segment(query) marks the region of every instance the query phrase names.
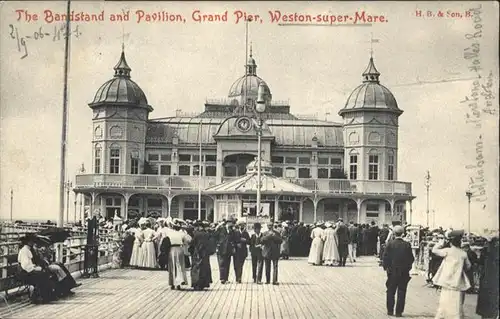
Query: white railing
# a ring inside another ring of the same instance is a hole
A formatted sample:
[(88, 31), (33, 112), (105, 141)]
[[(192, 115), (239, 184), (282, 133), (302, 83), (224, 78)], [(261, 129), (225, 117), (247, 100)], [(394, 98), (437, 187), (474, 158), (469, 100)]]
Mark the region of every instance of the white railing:
[[(222, 99), (211, 98), (207, 98), (206, 100), (206, 104), (217, 105), (229, 106), (234, 105), (233, 101), (232, 99), (228, 99), (220, 98)], [(270, 103), (271, 106), (288, 106), (290, 105), (290, 101), (288, 100), (272, 100)]]
[[(75, 188), (112, 188), (161, 189), (184, 190), (197, 190), (199, 186), (199, 177), (195, 176), (175, 176), (153, 175), (130, 175), (108, 174), (90, 174), (86, 175), (77, 175)], [(201, 188), (204, 189), (215, 185), (216, 177), (201, 176)]]
[[(107, 174), (90, 174), (86, 175), (77, 175), (75, 189), (90, 188), (121, 188), (183, 190), (198, 190), (198, 185), (199, 181), (197, 176), (173, 176), (151, 175), (129, 175)], [(411, 184), (407, 182), (391, 181), (355, 180), (337, 179), (300, 179), (286, 179), (291, 182), (295, 183), (313, 191), (321, 193), (358, 194), (393, 194), (412, 195)], [(212, 186), (216, 185), (216, 177), (201, 176), (201, 189), (205, 189)], [(226, 182), (234, 180), (240, 177), (223, 177), (221, 181)]]
[[(17, 256), (20, 248), (20, 238), (29, 233), (34, 233), (43, 229), (41, 228), (30, 228), (28, 224), (11, 225), (2, 225), (0, 235), (0, 292), (5, 289), (8, 280), (13, 278), (18, 270)], [(71, 231), (71, 235), (63, 244), (63, 252), (62, 261), (66, 266), (70, 272), (83, 271), (83, 265), (87, 236), (86, 232), (82, 230)], [(99, 259), (98, 261), (100, 265), (110, 263), (113, 254), (114, 232), (108, 229), (99, 229)]]

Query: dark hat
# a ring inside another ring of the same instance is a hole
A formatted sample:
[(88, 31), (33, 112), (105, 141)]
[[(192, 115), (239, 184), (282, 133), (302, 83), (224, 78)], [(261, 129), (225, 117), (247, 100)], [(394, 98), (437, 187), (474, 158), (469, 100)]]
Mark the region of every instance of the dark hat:
[(262, 227), (261, 223), (257, 222), (256, 223), (255, 222), (253, 226), (255, 230), (255, 228), (261, 229)]
[(448, 238), (460, 237), (464, 236), (465, 232), (464, 230), (453, 230), (448, 233)]
[(21, 242), (21, 243), (25, 244), (31, 241), (31, 242), (35, 242), (37, 239), (37, 237), (35, 233), (28, 233), (24, 236), (19, 238), (19, 239)]

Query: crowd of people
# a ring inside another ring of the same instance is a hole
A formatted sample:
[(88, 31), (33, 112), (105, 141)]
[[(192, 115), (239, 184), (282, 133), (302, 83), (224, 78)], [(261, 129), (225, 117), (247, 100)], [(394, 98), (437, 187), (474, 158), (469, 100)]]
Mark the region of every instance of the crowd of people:
[[(261, 224), (256, 222), (249, 233), (246, 222), (230, 219), (215, 223), (166, 218), (142, 218), (125, 222), (120, 227), (123, 242), (118, 252), (119, 264), (123, 267), (168, 271), (168, 281), (171, 289), (181, 290), (188, 285), (189, 276), (193, 290), (202, 290), (214, 283), (209, 259), (211, 255), (216, 255), (219, 268), (219, 279), (222, 285), (229, 282), (230, 269), (233, 268), (235, 283), (242, 283), (245, 259), (250, 255), (253, 283), (262, 285), (265, 273), (265, 283), (278, 285), (278, 261), (293, 256), (307, 256), (308, 264), (345, 267), (348, 259), (353, 264), (359, 256), (377, 256), (387, 275), (386, 287), (387, 297), (386, 302), (387, 314), (401, 317), (404, 311), (407, 290), (416, 259), (428, 258), (427, 282), (440, 290), (440, 300), (436, 318), (463, 318), (464, 293), (478, 293), (477, 312), (484, 318), (495, 318), (498, 314), (498, 236), (489, 239), (475, 238), (461, 230), (420, 228), (418, 232), (420, 247), (416, 247), (407, 225), (383, 226), (379, 228), (375, 223), (367, 224), (345, 223), (341, 218), (334, 222), (319, 222), (312, 225), (290, 221)], [(17, 258), (26, 281), (38, 283), (38, 297), (44, 301), (68, 295), (77, 284), (64, 265), (50, 261), (49, 242), (45, 243), (38, 237), (27, 236), (22, 239), (22, 247)], [(478, 252), (471, 250), (471, 245), (484, 247)]]
[[(236, 283), (241, 283), (244, 264), (250, 251), (252, 266), (252, 279), (257, 284), (261, 284), (264, 270), (266, 277), (266, 284), (272, 283), (278, 286), (278, 262), (280, 258), (287, 259), (289, 255), (289, 228), (287, 223), (269, 223), (263, 227), (260, 223), (254, 223), (252, 235), (246, 229), (246, 223), (232, 219), (225, 220), (217, 224), (210, 223), (206, 221), (191, 221), (187, 220), (164, 218), (153, 219), (149, 218), (142, 218), (137, 221), (126, 221), (121, 228), (124, 233), (123, 244), (120, 254), (122, 266), (143, 269), (150, 269), (167, 270), (169, 274), (169, 284), (172, 289), (179, 289), (188, 284), (187, 273), (188, 268), (191, 276), (191, 287), (196, 290), (208, 288), (213, 281), (210, 264), (210, 256), (216, 253), (219, 266), (219, 275), (221, 283), (225, 285), (229, 280), (229, 275), (232, 261)], [(273, 271), (271, 279), (271, 268)]]

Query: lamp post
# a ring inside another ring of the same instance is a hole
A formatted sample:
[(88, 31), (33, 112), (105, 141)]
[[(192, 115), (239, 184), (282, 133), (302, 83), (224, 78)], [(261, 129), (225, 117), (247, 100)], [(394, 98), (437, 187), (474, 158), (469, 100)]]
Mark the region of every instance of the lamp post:
[(266, 101), (264, 95), (264, 85), (261, 81), (258, 88), (258, 95), (256, 104), (255, 109), (257, 116), (257, 141), (258, 145), (257, 150), (258, 154), (257, 155), (257, 204), (257, 210), (256, 214), (259, 215), (261, 210), (261, 141), (263, 122), (262, 117), (262, 113), (264, 113), (266, 109)]
[(11, 189), (10, 194), (10, 220), (12, 224), (13, 221), (13, 189)]
[[(81, 193), (79, 197), (80, 206), (80, 210), (79, 214), (80, 216), (81, 224), (84, 225), (84, 216), (83, 203), (85, 199), (85, 197), (83, 193)], [(79, 172), (80, 174), (84, 174), (85, 172), (84, 162), (83, 164), (82, 162)], [(76, 184), (78, 184), (78, 181), (76, 181)]]
[(471, 224), (471, 219), (470, 208), (472, 193), (470, 190), (467, 190), (466, 193), (466, 195), (468, 199), (468, 236), (470, 236)]
[(72, 187), (73, 186), (71, 181), (68, 180), (65, 184), (66, 190), (66, 222), (69, 223), (69, 193)]
[(426, 222), (426, 226), (429, 227), (429, 191), (431, 184), (431, 178), (430, 173), (428, 170), (425, 177), (426, 196), (426, 215), (427, 217)]

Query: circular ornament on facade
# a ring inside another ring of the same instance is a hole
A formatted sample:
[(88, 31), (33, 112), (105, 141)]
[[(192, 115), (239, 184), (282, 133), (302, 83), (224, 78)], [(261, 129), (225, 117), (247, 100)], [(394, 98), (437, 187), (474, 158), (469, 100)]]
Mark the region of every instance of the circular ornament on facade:
[(100, 126), (97, 126), (95, 129), (94, 134), (95, 138), (101, 138), (102, 136), (102, 130)]
[(236, 122), (236, 127), (242, 132), (248, 132), (252, 127), (252, 123), (249, 117), (240, 117)]
[(123, 134), (123, 133), (122, 129), (118, 126), (112, 126), (110, 130), (110, 134), (111, 138), (121, 138)]

